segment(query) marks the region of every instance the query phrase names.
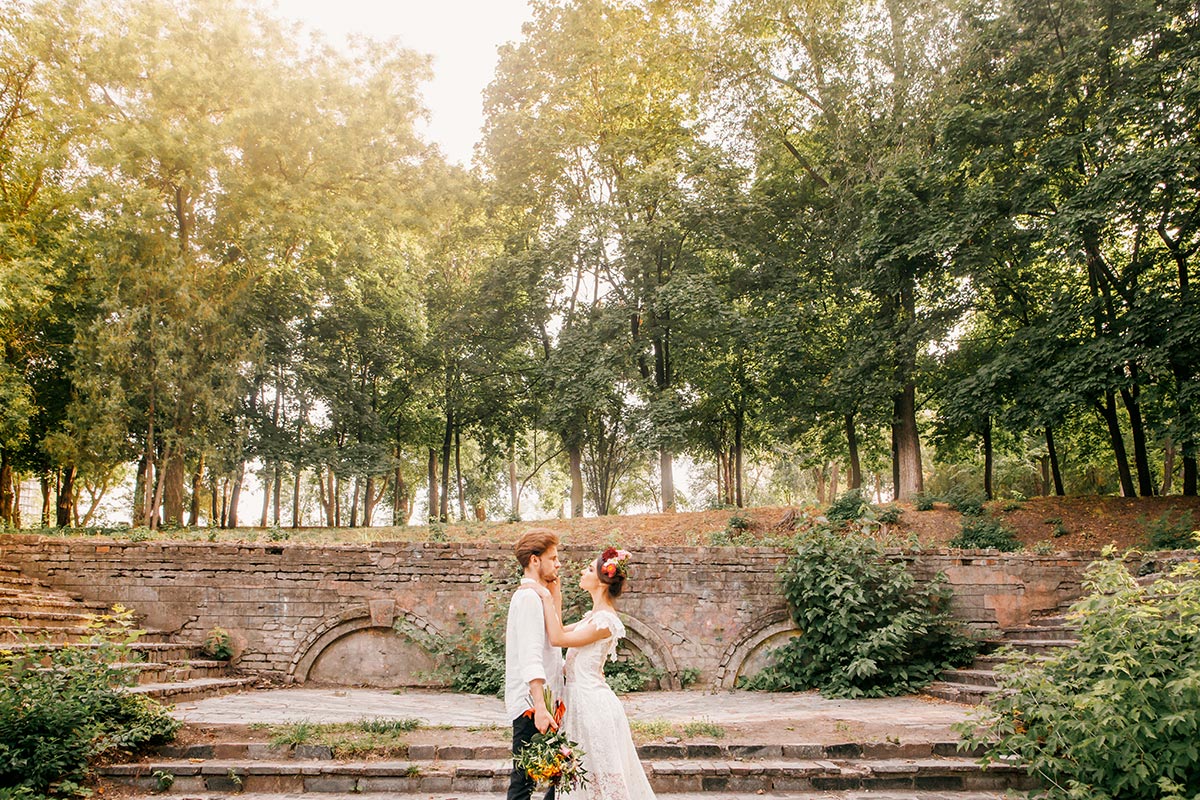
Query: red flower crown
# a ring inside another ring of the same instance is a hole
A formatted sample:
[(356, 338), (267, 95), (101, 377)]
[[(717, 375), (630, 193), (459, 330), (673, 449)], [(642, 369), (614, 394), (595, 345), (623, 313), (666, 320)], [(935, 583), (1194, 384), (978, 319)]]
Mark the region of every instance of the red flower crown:
[(627, 564), (631, 557), (631, 552), (610, 547), (603, 551), (600, 557), (601, 563), (599, 569), (600, 573), (610, 580), (618, 575), (624, 580), (627, 576)]

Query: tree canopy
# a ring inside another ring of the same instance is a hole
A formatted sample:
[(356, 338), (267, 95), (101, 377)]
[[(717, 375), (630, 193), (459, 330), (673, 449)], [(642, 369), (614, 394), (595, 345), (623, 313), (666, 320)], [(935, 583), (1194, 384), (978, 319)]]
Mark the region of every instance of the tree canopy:
[[(1200, 309), (1189, 273), (1200, 242), (1200, 15), (1194, 3), (1094, 0), (912, 3), (908, 0), (537, 0), (520, 39), (501, 48), (474, 167), (454, 166), (417, 133), (430, 60), (391, 41), (357, 40), (337, 49), (248, 0), (37, 0), (0, 9), (0, 521), (7, 525), (89, 526), (106, 496), (129, 483), (131, 525), (358, 525), (521, 515), (523, 502), (568, 515), (831, 498), (841, 485), (906, 500), (965, 481), (961, 489), (985, 495), (1107, 492), (1195, 494), (1200, 411)], [(19, 481), (42, 482), (42, 519), (20, 518)], [(240, 495), (254, 483), (262, 512), (239, 520)]]

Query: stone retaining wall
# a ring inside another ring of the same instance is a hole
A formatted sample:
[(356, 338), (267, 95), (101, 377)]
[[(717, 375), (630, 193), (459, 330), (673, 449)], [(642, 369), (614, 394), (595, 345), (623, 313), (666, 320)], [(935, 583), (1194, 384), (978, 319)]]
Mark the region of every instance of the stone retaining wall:
[[(91, 601), (126, 604), (141, 614), (147, 627), (178, 632), (184, 638), (199, 640), (213, 627), (223, 627), (234, 636), (239, 668), (286, 682), (323, 681), (384, 686), (429, 684), (433, 661), (417, 644), (391, 630), (398, 617), (429, 633), (453, 631), (460, 616), (477, 617), (483, 609), (482, 574), (504, 574), (514, 562), (508, 547), (446, 543), (397, 543), (317, 546), (291, 543), (234, 544), (66, 539), (4, 534), (0, 539), (0, 561), (18, 566), (26, 575)], [(629, 589), (620, 602), (630, 645), (667, 674), (666, 685), (674, 685), (681, 670), (699, 670), (702, 685), (727, 686), (762, 663), (763, 653), (794, 632), (775, 575), (787, 553), (773, 548), (665, 547), (636, 553)], [(954, 614), (976, 629), (1019, 624), (1038, 612), (1054, 612), (1080, 595), (1080, 576), (1096, 553), (998, 554), (993, 551), (927, 551), (914, 556), (896, 552), (922, 580), (943, 572), (955, 591)], [(567, 548), (563, 557), (581, 562), (594, 554)]]

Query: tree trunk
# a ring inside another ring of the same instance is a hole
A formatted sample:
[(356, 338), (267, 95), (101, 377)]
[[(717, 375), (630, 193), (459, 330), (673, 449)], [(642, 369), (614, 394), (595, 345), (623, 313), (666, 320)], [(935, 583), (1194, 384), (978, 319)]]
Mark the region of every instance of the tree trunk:
[(234, 475), (230, 495), (229, 504), (226, 521), (226, 527), (233, 529), (238, 528), (238, 508), (245, 472), (245, 460), (243, 459), (238, 462)]
[(659, 454), (662, 497), (662, 511), (666, 513), (674, 513), (676, 509), (676, 504), (673, 468), (673, 452), (668, 449), (660, 449)]
[(362, 524), (363, 527), (371, 527), (373, 520), (373, 512), (376, 501), (375, 492), (375, 480), (374, 476), (368, 476), (365, 483), (364, 494)]
[(441, 484), (443, 489), (440, 501), (438, 515), (439, 520), (443, 522), (449, 522), (449, 508), (450, 464), (454, 427), (453, 423), (454, 419), (453, 412), (448, 411), (446, 421), (441, 457)]
[(40, 478), (40, 482), (42, 497), (42, 502), (40, 526), (44, 528), (50, 527), (50, 523), (51, 515), (50, 511), (51, 507), (50, 492), (50, 477), (48, 473), (44, 473)]
[(743, 445), (744, 419), (739, 412), (735, 424), (734, 451), (735, 505), (738, 509), (744, 507), (744, 489), (743, 484), (744, 466), (743, 461), (744, 449)]
[[(393, 526), (407, 526), (410, 513), (410, 506), (409, 489), (404, 479), (401, 467), (397, 465), (394, 471), (393, 502)], [(396, 456), (399, 457), (399, 451)]]
[(1173, 476), (1175, 465), (1176, 448), (1173, 440), (1168, 438), (1165, 444), (1164, 450), (1163, 467), (1163, 478), (1160, 491), (1160, 494), (1164, 496), (1169, 494), (1173, 486)]
[(205, 467), (205, 453), (201, 451), (197, 459), (197, 466), (192, 476), (188, 526), (195, 527), (199, 525), (199, 519), (203, 482), (203, 475)]
[(332, 495), (334, 527), (342, 527), (342, 510), (341, 506), (342, 486), (342, 477), (334, 474), (332, 477), (333, 488)]
[(428, 493), (428, 520), (432, 521), (437, 518), (439, 503), (438, 470), (437, 457), (436, 451), (430, 447), (428, 457), (428, 484), (429, 488)]
[(14, 483), (14, 473), (10, 460), (9, 451), (5, 448), (0, 448), (0, 524), (13, 527), (18, 527), (14, 523), (14, 509), (19, 502)]
[(74, 504), (75, 482), (77, 471), (76, 466), (70, 466), (62, 469), (62, 477), (57, 497), (56, 510), (56, 522), (58, 527), (70, 527), (72, 523), (72, 513)]
[(919, 434), (916, 421), (915, 382), (909, 380), (900, 392), (894, 396), (893, 437), (893, 472), (896, 500), (911, 500), (923, 491), (922, 461)]
[(224, 523), (218, 507), (219, 498), (218, 497), (218, 479), (215, 474), (211, 477), (210, 484), (210, 512), (209, 527), (215, 526), (219, 527)]
[(466, 511), (465, 496), (461, 465), (461, 448), (460, 431), (456, 426), (454, 434), (454, 451), (457, 498), (459, 509), (459, 519), (466, 522)]
[(992, 430), (992, 422), (989, 414), (985, 419), (983, 431), (984, 461), (984, 492), (987, 500), (994, 499), (993, 479), (994, 461)]
[(350, 509), (350, 520), (349, 525), (351, 528), (358, 527), (358, 519), (360, 488), (360, 479), (356, 475), (352, 484), (352, 501)]
[(273, 523), (275, 527), (279, 527), (281, 518), (281, 506), (282, 476), (281, 463), (276, 460), (274, 468), (274, 490), (273, 513)]
[(516, 459), (516, 447), (515, 442), (510, 442), (508, 464), (508, 473), (510, 493), (510, 518), (517, 521), (520, 517), (520, 493), (518, 483), (518, 473)]
[(827, 502), (826, 497), (826, 473), (827, 465), (823, 463), (821, 465), (812, 467), (811, 470), (816, 490), (817, 503), (824, 506)]
[(1111, 445), (1113, 449), (1123, 497), (1135, 497), (1136, 493), (1128, 461), (1123, 435), (1120, 428), (1116, 407), (1115, 394), (1111, 391), (1105, 391), (1105, 405), (1099, 410), (1107, 426)]
[(150, 519), (150, 529), (155, 530), (159, 529), (162, 523), (161, 510), (163, 506), (164, 496), (168, 479), (168, 474), (171, 470), (170, 466), (174, 458), (172, 447), (168, 444), (161, 460), (153, 495), (152, 513)]
[(829, 496), (835, 501), (838, 495), (839, 484), (840, 464), (836, 461), (831, 461), (829, 467), (830, 475)]
[(292, 519), (291, 524), (292, 528), (299, 528), (301, 524), (300, 492), (301, 488), (301, 470), (299, 462), (296, 462), (293, 480), (292, 505)]
[(858, 444), (856, 435), (855, 414), (847, 413), (844, 420), (847, 439), (849, 463), (849, 490), (861, 488), (862, 482), (862, 475)]
[(572, 518), (583, 518), (583, 511), (584, 489), (582, 475), (582, 447), (578, 444), (573, 444), (568, 447), (569, 455), (569, 467), (571, 482), (570, 502)]
[(1049, 425), (1045, 425), (1045, 436), (1047, 445), (1048, 455), (1054, 487), (1054, 492), (1056, 496), (1065, 496), (1065, 491), (1053, 436), (1052, 427)]
[(268, 467), (264, 465), (262, 485), (263, 485), (263, 503), (260, 518), (260, 528), (266, 528), (268, 524), (274, 481)]
[[(227, 478), (220, 481), (220, 492), (219, 496), (220, 504), (219, 515), (213, 515), (219, 528), (225, 529), (227, 523), (228, 496), (229, 480)], [(214, 478), (214, 512), (217, 512), (217, 482)]]
[[(1134, 460), (1138, 483), (1138, 489), (1141, 496), (1154, 496), (1154, 487), (1148, 457), (1148, 450), (1140, 404), (1138, 387), (1135, 385), (1129, 388), (1121, 387), (1120, 392), (1130, 422), (1132, 439), (1134, 447)], [(1131, 368), (1134, 379), (1138, 376), (1136, 368)]]
[(186, 467), (184, 453), (181, 446), (171, 447), (171, 453), (166, 461), (165, 474), (165, 483), (163, 495), (163, 521), (167, 526), (178, 527), (183, 525), (184, 517), (184, 490), (186, 475)]

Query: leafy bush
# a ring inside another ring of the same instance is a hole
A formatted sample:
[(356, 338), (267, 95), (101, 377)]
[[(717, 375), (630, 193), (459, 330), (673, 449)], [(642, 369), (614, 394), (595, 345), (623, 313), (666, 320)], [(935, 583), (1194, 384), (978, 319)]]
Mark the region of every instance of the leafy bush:
[(984, 512), (984, 506), (985, 498), (981, 495), (976, 494), (960, 488), (956, 488), (947, 493), (943, 498), (953, 509), (958, 511), (965, 516), (982, 516)]
[(220, 660), (229, 660), (233, 654), (232, 638), (226, 630), (220, 627), (213, 627), (206, 635), (201, 646), (201, 652), (210, 658)]
[(1025, 656), (999, 670), (1002, 691), (995, 694), (959, 730), (968, 744), (989, 747), (984, 763), (1004, 763), (1013, 758), (1042, 779), (1047, 797), (1057, 800), (1092, 798), (1096, 800), (1179, 800), (1196, 795), (1200, 779), (1200, 642), (1200, 561), (1178, 566), (1171, 576), (1141, 587), (1110, 548), (1105, 559), (1091, 566), (1085, 584), (1090, 594), (1072, 608), (1072, 616), (1080, 625), (1079, 644), (1041, 662)]
[(727, 530), (731, 533), (748, 531), (753, 528), (753, 520), (749, 517), (739, 513), (736, 513), (729, 518), (727, 525)]
[(1022, 544), (1015, 536), (1011, 529), (1003, 525), (1000, 521), (990, 517), (981, 517), (977, 518), (963, 518), (961, 532), (947, 544), (951, 547), (965, 549), (995, 549), (1006, 552), (1016, 551), (1022, 549)]
[(935, 495), (924, 493), (920, 493), (914, 497), (914, 506), (917, 511), (928, 511), (933, 510), (937, 499)]
[(825, 513), (825, 517), (832, 523), (850, 522), (864, 517), (870, 514), (872, 505), (864, 496), (861, 489), (852, 489), (838, 496)]
[(1173, 519), (1170, 512), (1166, 512), (1158, 519), (1147, 526), (1149, 549), (1154, 550), (1175, 550), (1200, 548), (1200, 541), (1197, 537), (1191, 511), (1184, 511)]
[(686, 689), (698, 682), (701, 675), (700, 669), (692, 667), (681, 669), (677, 674), (677, 678), (681, 689)]
[(901, 563), (886, 560), (879, 544), (865, 533), (820, 527), (796, 536), (795, 553), (781, 569), (782, 587), (796, 625), (803, 632), (773, 652), (773, 663), (744, 684), (749, 688), (786, 691), (816, 688), (829, 697), (891, 696), (921, 690), (945, 668), (970, 661), (977, 647), (948, 613), (949, 591), (940, 581), (921, 588)]
[(894, 524), (899, 521), (903, 513), (903, 509), (899, 505), (889, 503), (889, 504), (878, 507), (876, 513), (876, 521), (887, 524)]
[(0, 786), (10, 797), (34, 797), (52, 793), (64, 796), (81, 795), (91, 764), (102, 758), (133, 751), (142, 746), (169, 740), (180, 726), (161, 705), (144, 696), (130, 693), (125, 689), (137, 679), (129, 646), (141, 632), (133, 630), (132, 613), (117, 605), (111, 615), (96, 616), (91, 624), (93, 634), (85, 647), (48, 648), (37, 652), (0, 650)]
[(658, 681), (662, 677), (663, 673), (652, 665), (643, 655), (630, 655), (614, 661), (610, 660), (605, 662), (604, 673), (607, 682), (614, 692), (619, 694), (644, 690), (649, 683)]

